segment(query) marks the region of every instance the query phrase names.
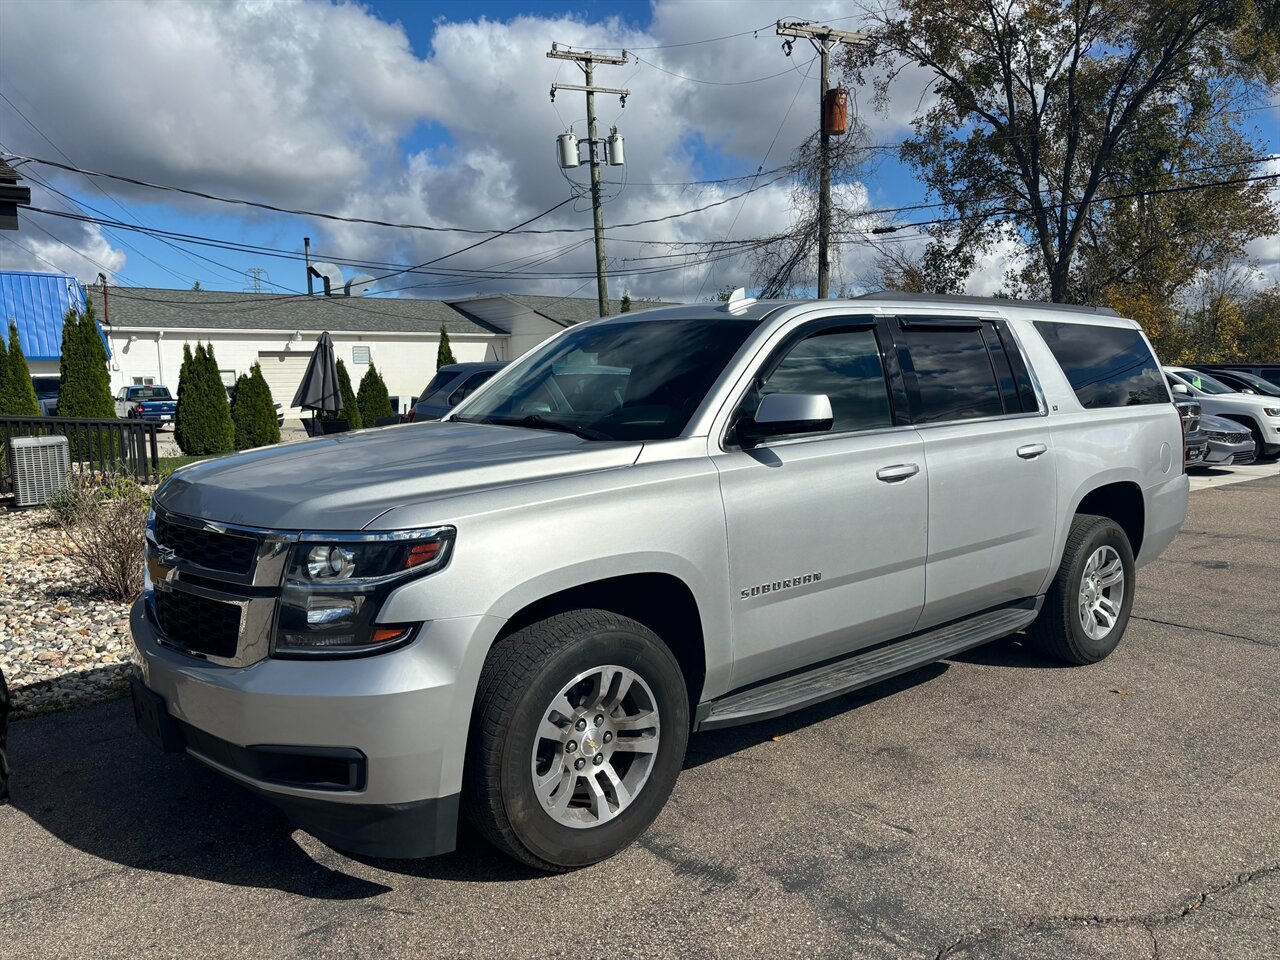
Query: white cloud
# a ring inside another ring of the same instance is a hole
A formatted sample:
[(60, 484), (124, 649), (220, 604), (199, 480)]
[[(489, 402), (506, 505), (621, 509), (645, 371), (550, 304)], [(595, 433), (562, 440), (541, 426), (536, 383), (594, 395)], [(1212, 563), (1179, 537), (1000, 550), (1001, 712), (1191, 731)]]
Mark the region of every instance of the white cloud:
[[(568, 124), (585, 137), (583, 96), (566, 90), (550, 103), (551, 82), (582, 82), (577, 66), (545, 57), (551, 43), (630, 48), (645, 62), (596, 69), (596, 84), (630, 88), (625, 110), (611, 96), (597, 98), (603, 128), (616, 121), (626, 138), (628, 166), (607, 175), (634, 181), (606, 205), (607, 225), (660, 217), (733, 196), (747, 185), (647, 186), (639, 182), (699, 180), (698, 155), (711, 150), (733, 173), (782, 164), (818, 119), (817, 64), (802, 78), (810, 47), (798, 41), (790, 60), (782, 54), (772, 21), (795, 16), (794, 2), (732, 0), (654, 0), (652, 25), (642, 32), (616, 18), (590, 23), (563, 16), (440, 23), (425, 57), (416, 56), (403, 29), (352, 3), (101, 2), (71, 4), (9, 1), (0, 38), (0, 87), (79, 165), (223, 194), (378, 219), (481, 228), (507, 226), (564, 200), (570, 191), (554, 161), (554, 137)], [(620, 241), (626, 237), (676, 241), (757, 236), (785, 229), (791, 218), (789, 193), (781, 184), (697, 215), (631, 230), (610, 229), (614, 294), (708, 297), (726, 283), (747, 284), (750, 264), (743, 259), (649, 276), (626, 273), (650, 262), (622, 263), (622, 259), (665, 251)], [(464, 234), (398, 231), (322, 221), (307, 228), (320, 252), (394, 262), (424, 262), (478, 239)], [(500, 238), (445, 265), (481, 266), (548, 251), (591, 236), (584, 233)], [(15, 151), (57, 158), (53, 149), (0, 104), (0, 141)], [(595, 264), (589, 243), (535, 269), (591, 273)], [(848, 3), (814, 0), (802, 13), (854, 28)], [(589, 227), (589, 215), (580, 202), (538, 222), (537, 227)], [(180, 209), (256, 218), (256, 214), (170, 195), (163, 198)], [(864, 96), (863, 109), (879, 139), (901, 135), (902, 112), (874, 119)], [(509, 288), (565, 293), (583, 281), (540, 280), (533, 274)], [(440, 144), (407, 155), (402, 144), (424, 129), (443, 132)], [(638, 49), (736, 33), (760, 26), (759, 36), (654, 50)], [(127, 202), (158, 202), (155, 193), (112, 183), (111, 192)], [(688, 82), (671, 73), (730, 84), (790, 69), (784, 77), (730, 86)], [(300, 285), (300, 269), (276, 264), (277, 282)], [(439, 295), (474, 292), (478, 283), (438, 289)], [(108, 245), (96, 259), (124, 256)], [(585, 183), (585, 167), (571, 176)]]

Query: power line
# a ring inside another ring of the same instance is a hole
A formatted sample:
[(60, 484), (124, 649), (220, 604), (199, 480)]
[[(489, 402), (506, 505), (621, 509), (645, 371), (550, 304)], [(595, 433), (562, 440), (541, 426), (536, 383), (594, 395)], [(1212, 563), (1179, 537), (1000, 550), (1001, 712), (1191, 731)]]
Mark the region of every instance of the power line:
[(817, 57), (812, 58), (803, 64), (798, 63), (792, 67), (782, 71), (765, 76), (751, 79), (734, 81), (715, 81), (686, 76), (667, 69), (651, 61), (636, 56), (636, 61), (656, 69), (665, 74), (684, 81), (705, 85), (722, 86), (736, 86), (753, 84), (781, 77), (797, 71), (803, 67), (807, 68)]
[(58, 273), (64, 272), (60, 268), (39, 254), (24, 245), (15, 238), (8, 231), (4, 231), (0, 236), (7, 240), (24, 251), (32, 257), (40, 261), (51, 268)]
[[(757, 169), (756, 178), (758, 178), (792, 111), (805, 83), (809, 78), (810, 67), (817, 58), (815, 55), (808, 63), (791, 101)], [(745, 196), (724, 236), (727, 242), (746, 204)], [(699, 299), (704, 287), (712, 272), (712, 268), (709, 264), (707, 271), (704, 275), (694, 299)], [(753, 178), (752, 185), (756, 182)]]
[[(8, 97), (0, 90), (0, 97), (47, 143), (70, 164), (75, 163), (67, 153), (63, 150)], [(130, 211), (103, 187), (90, 177), (85, 175), (84, 179), (123, 212), (137, 223), (143, 226), (143, 221)], [(153, 259), (145, 253), (135, 248), (131, 248), (138, 254), (179, 279), (194, 280), (192, 276), (179, 273)], [(42, 181), (34, 181), (56, 193), (61, 193)], [(95, 209), (85, 202), (82, 206)], [(184, 255), (190, 257), (178, 248), (174, 248)], [(71, 202), (80, 205), (78, 202), (68, 197)]]
[[(1188, 192), (1280, 178), (1280, 172), (1198, 184), (1189, 184), (1135, 191), (1127, 193), (1093, 197), (1087, 200), (1067, 201), (1066, 206), (1079, 207), (1125, 199)], [(933, 225), (989, 219), (1014, 215), (1026, 215), (1026, 211), (1014, 209), (1002, 209), (981, 213), (959, 215), (898, 225), (875, 227), (870, 230), (871, 235), (895, 232), (901, 229)]]
[[(59, 244), (95, 266), (105, 273), (115, 275), (118, 279), (123, 279), (132, 284), (136, 282), (126, 277), (123, 273), (116, 271), (52, 233), (40, 224), (34, 221), (28, 216), (20, 216), (21, 221), (33, 226)], [(38, 208), (23, 208), (24, 213), (28, 210), (34, 210)]]
[[(431, 232), (456, 233), (475, 235), (503, 235), (514, 232), (531, 235), (588, 232), (594, 227), (575, 227), (549, 228), (515, 231), (491, 228), (446, 227), (408, 223), (398, 223), (367, 218), (351, 217), (315, 211), (282, 208), (271, 204), (239, 198), (222, 197), (190, 189), (153, 183), (130, 177), (90, 170), (45, 159), (14, 154), (14, 159), (24, 160), (97, 177), (103, 177), (153, 189), (175, 192), (224, 203), (264, 209), (274, 212), (343, 222)], [(660, 217), (613, 225), (612, 229), (649, 225), (698, 213), (737, 199), (746, 194), (741, 193), (708, 204)], [(771, 181), (745, 192), (749, 193), (770, 185)]]

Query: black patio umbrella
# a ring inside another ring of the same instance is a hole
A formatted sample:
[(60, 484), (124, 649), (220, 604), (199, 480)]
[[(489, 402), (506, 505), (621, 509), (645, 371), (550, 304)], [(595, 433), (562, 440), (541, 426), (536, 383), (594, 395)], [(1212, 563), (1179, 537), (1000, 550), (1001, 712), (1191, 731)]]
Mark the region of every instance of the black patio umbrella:
[(335, 354), (332, 338), (328, 332), (324, 332), (318, 339), (301, 382), (293, 400), (292, 406), (313, 411), (313, 420), (316, 413), (335, 413), (341, 409), (342, 402), (338, 382)]

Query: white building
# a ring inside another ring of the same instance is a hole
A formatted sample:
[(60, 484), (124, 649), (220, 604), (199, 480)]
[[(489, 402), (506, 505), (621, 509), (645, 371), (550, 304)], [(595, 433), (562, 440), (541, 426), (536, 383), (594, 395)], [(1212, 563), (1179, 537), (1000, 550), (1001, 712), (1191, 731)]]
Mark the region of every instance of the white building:
[(177, 290), (154, 288), (88, 287), (109, 344), (113, 392), (125, 385), (159, 383), (176, 390), (184, 344), (210, 343), (227, 385), (259, 361), (275, 400), (289, 408), (319, 333), (329, 332), (355, 386), (373, 362), (402, 411), (434, 375), (441, 327), (447, 330), (456, 361), (512, 360), (559, 330), (597, 315), (596, 299), (545, 297), (499, 294), (454, 301)]

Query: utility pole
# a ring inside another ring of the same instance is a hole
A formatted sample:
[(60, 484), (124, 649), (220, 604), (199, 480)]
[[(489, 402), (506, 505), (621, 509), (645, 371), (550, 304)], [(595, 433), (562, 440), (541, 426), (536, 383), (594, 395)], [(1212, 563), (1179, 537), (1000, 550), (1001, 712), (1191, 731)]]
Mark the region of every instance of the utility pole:
[(310, 259), (310, 237), (304, 237), (304, 259), (306, 268), (307, 284), (307, 292), (309, 296), (313, 294), (313, 278), (310, 269), (311, 262)]
[[(828, 298), (830, 269), (829, 250), (830, 221), (831, 217), (829, 144), (830, 138), (825, 120), (826, 99), (829, 86), (829, 56), (832, 49), (840, 43), (858, 43), (866, 41), (866, 34), (849, 31), (836, 30), (829, 27), (808, 23), (779, 21), (776, 26), (776, 34), (789, 38), (804, 38), (810, 40), (821, 59), (819, 111), (820, 153), (818, 224), (819, 228), (818, 249), (818, 299)], [(784, 41), (784, 51), (791, 56), (791, 39)]]
[(600, 153), (595, 110), (595, 93), (619, 95), (624, 108), (628, 93), (625, 89), (594, 87), (594, 64), (621, 65), (629, 62), (625, 50), (621, 56), (598, 54), (587, 50), (579, 51), (564, 49), (553, 43), (551, 50), (545, 55), (549, 58), (574, 61), (584, 71), (586, 85), (566, 84), (552, 84), (550, 97), (554, 102), (556, 91), (562, 89), (580, 91), (586, 93), (591, 183), (599, 309), (600, 316), (609, 316), (610, 309), (605, 259), (604, 226), (601, 196)]

